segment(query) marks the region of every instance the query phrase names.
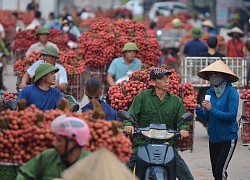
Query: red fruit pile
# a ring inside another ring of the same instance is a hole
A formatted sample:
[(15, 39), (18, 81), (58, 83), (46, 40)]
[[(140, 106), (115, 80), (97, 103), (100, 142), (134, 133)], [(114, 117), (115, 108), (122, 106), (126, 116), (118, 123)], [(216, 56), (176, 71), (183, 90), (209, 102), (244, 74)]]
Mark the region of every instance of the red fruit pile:
[(160, 27), (166, 29), (169, 29), (167, 28), (166, 28), (166, 24), (171, 24), (172, 26), (172, 20), (176, 18), (180, 19), (181, 22), (185, 25), (187, 21), (187, 20), (191, 18), (190, 14), (186, 13), (179, 13), (169, 16), (165, 17), (167, 16), (160, 16), (158, 22), (157, 22), (159, 26)]
[(181, 83), (181, 77), (180, 75), (176, 73), (174, 69), (169, 70), (173, 73), (169, 76), (169, 88), (168, 90), (169, 92), (174, 94), (180, 96), (180, 92), (181, 86), (180, 81)]
[[(188, 150), (193, 150), (193, 146), (194, 134), (194, 121), (190, 121), (189, 124), (189, 136), (181, 140), (179, 139), (175, 142), (174, 147), (179, 150), (181, 151)], [(194, 114), (194, 109), (186, 108), (186, 112), (188, 112)]]
[(40, 52), (32, 52), (29, 57), (25, 57), (16, 61), (13, 66), (15, 72), (17, 72), (21, 77), (31, 65), (38, 60), (41, 59), (41, 55)]
[(80, 74), (85, 72), (85, 63), (82, 59), (81, 61), (80, 58), (75, 51), (71, 50), (69, 51), (61, 51), (59, 52), (60, 56), (59, 60), (60, 64), (64, 67), (68, 74)]
[[(12, 10), (0, 10), (0, 18), (1, 16), (0, 22), (4, 27), (5, 30), (14, 31), (15, 31), (16, 25), (16, 21), (10, 17), (13, 17), (11, 16), (14, 11), (10, 11)], [(16, 12), (17, 12), (18, 16), (19, 19), (23, 21), (25, 25), (30, 24), (34, 18), (34, 13), (32, 10), (31, 12), (23, 11), (15, 11)]]
[(250, 123), (249, 121), (247, 122), (243, 122), (242, 124), (241, 133), (241, 137), (243, 145), (248, 145), (250, 142)]
[(197, 106), (197, 93), (195, 93), (194, 88), (192, 85), (193, 84), (187, 83), (186, 83), (182, 85), (183, 102), (183, 103), (185, 107), (194, 108)]
[(131, 145), (132, 145), (130, 140), (124, 136), (124, 134), (120, 132), (116, 132), (113, 130), (114, 126), (111, 121), (99, 120), (96, 122), (88, 122), (88, 124), (91, 129), (91, 139), (87, 145), (86, 144), (85, 149), (92, 151), (104, 146), (108, 149), (116, 154), (122, 162), (127, 162), (132, 152)]
[[(141, 68), (143, 69), (132, 73), (130, 77), (129, 81), (125, 81), (120, 84), (116, 85), (110, 87), (108, 92), (111, 103), (111, 107), (112, 107), (117, 110), (122, 110), (120, 109), (126, 110), (128, 109), (136, 95), (142, 91), (143, 90), (152, 88), (152, 82), (150, 79), (149, 74), (153, 67), (151, 67), (147, 69)], [(178, 96), (180, 96), (181, 83), (180, 85), (181, 76), (180, 75), (176, 73), (174, 69), (173, 69), (169, 71), (173, 72), (172, 73), (169, 77), (169, 87), (168, 91)], [(195, 107), (196, 99), (196, 95), (193, 88), (191, 84), (187, 85), (185, 85), (184, 91), (189, 92), (188, 97), (186, 93), (185, 96), (184, 100), (185, 100), (189, 101), (186, 103), (184, 101), (185, 107)], [(192, 88), (193, 89), (192, 93), (186, 89), (188, 88)], [(192, 103), (190, 100), (192, 96)]]
[(90, 118), (92, 113), (90, 112), (78, 114), (69, 112), (68, 110), (63, 111), (58, 109), (56, 110), (51, 110), (43, 112), (36, 108), (35, 105), (31, 105), (31, 106), (23, 110), (19, 111), (15, 111), (5, 110), (0, 113), (0, 150), (1, 148), (0, 157), (0, 162), (5, 162), (18, 163), (18, 165), (21, 165), (29, 160), (36, 155), (49, 148), (53, 147), (52, 143), (55, 138), (54, 134), (51, 132), (50, 125), (53, 119), (60, 115), (65, 114), (68, 116), (73, 116), (78, 117), (85, 120), (88, 124), (90, 128), (91, 134), (90, 140), (86, 146), (86, 149), (93, 151), (103, 146), (107, 147), (109, 149), (117, 155), (121, 161), (125, 162), (129, 159), (132, 152), (130, 140), (118, 131), (118, 123), (116, 122), (102, 120), (98, 120), (94, 122), (90, 121)]
[(250, 89), (243, 89), (242, 91), (242, 95), (241, 93), (240, 97), (243, 101), (243, 107), (242, 112), (244, 117), (245, 116), (249, 121), (250, 119)]
[(4, 100), (16, 100), (17, 98), (17, 97), (16, 93), (12, 92), (11, 93), (5, 92), (4, 92), (2, 98)]
[(33, 44), (37, 42), (38, 42), (38, 37), (36, 35), (36, 30), (24, 30), (26, 31), (22, 31), (15, 34), (15, 38), (13, 39), (15, 39), (14, 44), (12, 48), (14, 50), (24, 50), (24, 51), (28, 50), (29, 47)]
[(62, 30), (56, 29), (51, 29), (50, 32), (49, 37), (49, 41), (50, 41), (56, 44), (60, 50), (60, 51), (64, 51), (68, 49), (69, 48), (67, 44), (68, 44), (69, 40), (69, 37), (67, 35), (63, 35), (61, 31)]
[[(39, 41), (37, 36), (36, 34), (37, 30), (36, 29), (34, 30), (27, 30), (16, 33), (15, 38), (15, 40), (14, 44), (12, 48), (14, 50), (20, 50), (25, 51), (33, 44)], [(56, 44), (60, 50), (66, 50), (68, 47), (67, 42), (68, 44), (68, 39), (63, 36), (60, 30), (56, 29), (52, 29), (51, 31), (50, 29), (49, 40), (50, 41)]]
[(121, 52), (125, 43), (130, 42), (136, 43), (139, 49), (137, 56), (141, 61), (151, 66), (157, 64), (161, 55), (160, 47), (156, 37), (149, 37), (146, 33), (144, 25), (141, 23), (137, 23), (134, 21), (130, 21), (119, 20), (115, 22), (111, 23), (105, 19), (101, 19), (92, 25), (90, 32), (86, 32), (82, 34), (79, 40), (79, 51), (82, 55), (83, 59), (86, 61), (86, 65), (89, 65), (95, 67), (101, 67), (104, 65), (108, 64), (115, 58), (122, 56)]

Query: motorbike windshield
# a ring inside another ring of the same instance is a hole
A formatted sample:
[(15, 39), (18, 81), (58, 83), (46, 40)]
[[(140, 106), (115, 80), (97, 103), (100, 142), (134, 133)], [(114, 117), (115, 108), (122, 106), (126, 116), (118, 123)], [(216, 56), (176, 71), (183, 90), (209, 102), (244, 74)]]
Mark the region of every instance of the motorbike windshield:
[(145, 136), (152, 139), (169, 139), (173, 137), (174, 135), (174, 133), (167, 131), (169, 130), (163, 130), (151, 129), (148, 131), (142, 131), (141, 133)]

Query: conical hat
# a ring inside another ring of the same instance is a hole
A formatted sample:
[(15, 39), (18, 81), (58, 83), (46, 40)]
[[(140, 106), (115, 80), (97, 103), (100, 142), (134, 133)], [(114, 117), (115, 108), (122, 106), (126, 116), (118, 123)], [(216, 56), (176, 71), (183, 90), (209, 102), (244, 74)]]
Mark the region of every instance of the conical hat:
[(85, 158), (80, 160), (73, 165), (62, 173), (62, 175), (63, 179), (68, 180), (78, 180), (82, 179), (97, 180), (137, 180), (137, 179), (127, 167), (122, 163), (119, 160), (114, 154), (105, 148), (100, 148), (90, 155)]
[(228, 33), (228, 36), (232, 36), (233, 33), (237, 33), (241, 35), (243, 37), (244, 36), (244, 32), (239, 28), (237, 27), (232, 28)]
[(211, 28), (215, 28), (214, 27), (213, 23), (209, 20), (207, 20), (201, 23), (203, 24), (201, 25), (206, 26)]
[(200, 71), (199, 71), (197, 75), (201, 78), (207, 80), (209, 80), (209, 73), (217, 72), (222, 73), (225, 75), (225, 78), (227, 82), (235, 82), (239, 80), (239, 79), (233, 72), (222, 60), (219, 60), (215, 62), (206, 67)]

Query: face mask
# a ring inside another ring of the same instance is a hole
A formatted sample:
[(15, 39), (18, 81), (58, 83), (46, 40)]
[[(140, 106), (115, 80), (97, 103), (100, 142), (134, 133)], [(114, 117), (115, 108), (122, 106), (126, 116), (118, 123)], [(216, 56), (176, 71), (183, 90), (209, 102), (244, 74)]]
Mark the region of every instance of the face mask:
[(213, 75), (209, 75), (209, 80), (212, 86), (217, 86), (221, 84), (225, 79), (224, 78), (221, 74), (211, 74)]
[(68, 27), (70, 26), (64, 26), (62, 29), (63, 32), (68, 32), (70, 28)]
[(215, 93), (218, 99), (219, 98), (220, 98), (224, 92), (226, 87), (227, 82), (225, 81), (217, 87), (214, 87)]

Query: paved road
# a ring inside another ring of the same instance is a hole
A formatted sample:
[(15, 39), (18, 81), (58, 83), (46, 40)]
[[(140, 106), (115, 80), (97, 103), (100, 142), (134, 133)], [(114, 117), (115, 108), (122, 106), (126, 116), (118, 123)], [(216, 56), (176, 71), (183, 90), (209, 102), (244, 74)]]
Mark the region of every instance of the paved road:
[[(212, 180), (213, 178), (211, 174), (211, 169), (209, 156), (208, 149), (208, 139), (207, 135), (206, 130), (199, 122), (195, 122), (194, 141), (194, 150), (192, 153), (188, 151), (180, 152), (181, 155), (189, 166), (194, 176), (195, 180)], [(243, 147), (239, 139), (239, 141), (235, 151), (234, 155), (228, 168), (229, 177), (228, 180), (250, 180), (250, 150), (244, 146)], [(8, 92), (15, 92), (16, 77), (13, 75), (12, 65), (8, 65), (8, 69), (9, 75), (4, 77), (4, 85), (8, 88)], [(85, 97), (80, 104), (83, 106), (87, 102)], [(239, 117), (241, 114), (241, 106), (239, 109)]]

